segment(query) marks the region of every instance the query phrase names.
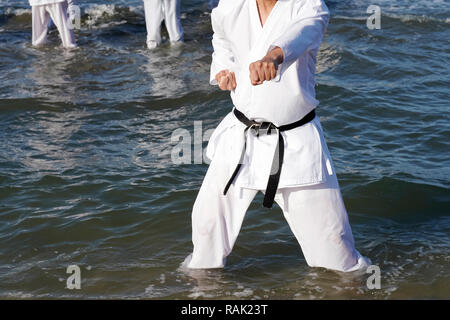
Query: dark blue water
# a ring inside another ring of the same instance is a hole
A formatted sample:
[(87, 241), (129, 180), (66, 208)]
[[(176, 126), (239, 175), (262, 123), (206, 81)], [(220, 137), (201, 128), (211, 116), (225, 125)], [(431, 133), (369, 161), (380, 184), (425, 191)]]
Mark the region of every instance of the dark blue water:
[[(156, 50), (148, 51), (145, 46), (146, 31), (141, 1), (80, 1), (82, 12), (81, 30), (75, 30), (79, 48), (70, 52), (62, 50), (56, 29), (51, 31), (49, 45), (44, 48), (31, 48), (31, 12), (26, 1), (0, 1), (0, 297), (9, 298), (275, 298), (300, 299), (325, 298), (450, 298), (450, 250), (449, 63), (449, 1), (377, 1), (382, 11), (381, 30), (369, 30), (366, 25), (368, 1), (328, 1), (332, 18), (318, 58), (317, 95), (321, 102), (318, 112), (337, 171), (358, 249), (381, 268), (381, 290), (369, 290), (366, 285), (367, 274), (345, 274), (309, 268), (278, 207), (271, 210), (261, 209), (259, 195), (251, 206), (226, 269), (185, 274), (177, 269), (191, 249), (190, 211), (208, 164), (195, 164), (193, 156), (190, 164), (173, 164), (171, 156), (176, 143), (171, 140), (173, 134), (183, 129), (194, 138), (194, 121), (201, 121), (202, 133), (214, 128), (232, 107), (228, 95), (208, 85), (212, 33), (206, 1), (181, 1), (186, 43), (174, 48), (166, 43)], [(80, 266), (82, 274), (82, 290), (66, 290), (66, 267), (73, 264)]]

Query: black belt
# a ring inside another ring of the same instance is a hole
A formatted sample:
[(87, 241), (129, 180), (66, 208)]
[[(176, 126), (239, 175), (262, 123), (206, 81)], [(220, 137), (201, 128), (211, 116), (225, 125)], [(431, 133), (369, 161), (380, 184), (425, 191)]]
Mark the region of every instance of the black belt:
[(242, 151), (240, 160), (225, 188), (223, 193), (225, 196), (227, 192), (241, 168), (246, 150), (246, 134), (249, 129), (253, 130), (253, 132), (257, 137), (261, 134), (271, 134), (271, 130), (277, 130), (278, 140), (275, 151), (270, 174), (267, 185), (263, 203), (263, 207), (271, 208), (274, 202), (274, 198), (278, 187), (281, 171), (284, 155), (284, 140), (281, 132), (299, 127), (311, 121), (315, 118), (315, 111), (314, 109), (301, 119), (295, 122), (277, 127), (277, 126), (270, 122), (258, 122), (249, 119), (241, 112), (235, 108), (234, 108), (233, 112), (239, 121), (246, 125), (244, 132), (244, 147)]

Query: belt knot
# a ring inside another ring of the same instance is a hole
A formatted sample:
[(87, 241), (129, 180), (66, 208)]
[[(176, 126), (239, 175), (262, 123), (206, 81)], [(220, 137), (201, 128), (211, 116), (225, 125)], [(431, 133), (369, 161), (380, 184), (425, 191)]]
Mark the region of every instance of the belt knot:
[(279, 182), (284, 156), (284, 139), (280, 132), (290, 130), (301, 126), (313, 120), (315, 116), (315, 111), (313, 110), (301, 119), (295, 122), (285, 125), (279, 126), (279, 127), (270, 122), (259, 122), (249, 119), (241, 112), (238, 109), (234, 108), (233, 112), (239, 121), (243, 123), (246, 127), (244, 131), (244, 144), (239, 162), (236, 167), (226, 185), (223, 194), (226, 195), (228, 190), (236, 177), (242, 165), (246, 149), (247, 142), (246, 139), (246, 133), (249, 129), (253, 134), (257, 136), (265, 134), (270, 136), (272, 129), (276, 129), (278, 137), (274, 154), (273, 155), (271, 170), (264, 197), (263, 206), (268, 208), (272, 207)]
[(272, 133), (272, 129), (276, 129), (277, 128), (273, 123), (269, 122), (259, 122), (253, 121), (253, 123), (250, 127), (250, 130), (251, 132), (254, 136), (259, 137), (259, 135), (269, 135)]

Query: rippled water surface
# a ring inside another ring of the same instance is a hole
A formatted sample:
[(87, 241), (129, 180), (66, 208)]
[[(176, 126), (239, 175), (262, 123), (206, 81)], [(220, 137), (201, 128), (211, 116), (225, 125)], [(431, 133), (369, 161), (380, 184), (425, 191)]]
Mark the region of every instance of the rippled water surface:
[[(167, 44), (151, 52), (145, 48), (145, 27), (142, 1), (80, 1), (82, 12), (82, 29), (76, 31), (79, 49), (67, 52), (60, 48), (57, 30), (51, 30), (49, 46), (42, 48), (31, 48), (31, 12), (25, 1), (5, 0), (0, 5), (0, 298), (262, 298), (310, 299), (317, 298), (450, 298), (450, 250), (449, 65), (449, 1), (377, 1), (382, 10), (382, 30), (369, 30), (366, 26), (368, 1), (327, 1), (333, 15), (318, 58), (317, 95), (321, 102), (318, 112), (337, 171), (358, 249), (382, 269), (381, 290), (370, 290), (366, 288), (367, 273), (342, 274), (318, 268), (309, 268), (278, 207), (271, 210), (261, 208), (261, 194), (252, 204), (226, 269), (185, 273), (177, 269), (191, 249), (190, 211), (207, 168), (206, 164), (174, 164), (171, 160), (173, 131), (182, 128), (194, 135), (194, 121), (202, 121), (203, 133), (215, 127), (231, 108), (229, 96), (208, 85), (212, 33), (206, 1), (181, 1), (186, 44), (173, 47)], [(66, 267), (72, 264), (80, 265), (82, 274), (82, 290), (66, 290)]]

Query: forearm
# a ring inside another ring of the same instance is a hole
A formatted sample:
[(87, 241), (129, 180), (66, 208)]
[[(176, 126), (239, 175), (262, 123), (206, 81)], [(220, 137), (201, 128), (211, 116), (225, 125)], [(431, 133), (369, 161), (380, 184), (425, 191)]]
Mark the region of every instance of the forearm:
[(213, 35), (212, 43), (214, 51), (212, 55), (212, 60), (210, 76), (210, 83), (213, 85), (218, 85), (216, 75), (222, 71), (226, 70), (233, 71), (234, 61), (234, 56), (232, 51), (230, 48), (229, 43), (222, 28), (223, 23), (222, 18), (219, 13), (214, 9), (211, 18), (212, 26), (214, 34)]
[(265, 58), (275, 61), (278, 65), (284, 62), (284, 55), (283, 50), (279, 47), (277, 46), (273, 48), (266, 54)]
[(298, 26), (293, 30), (287, 34), (283, 39), (275, 42), (274, 45), (278, 48), (283, 52), (284, 61), (291, 62), (296, 60), (306, 52), (312, 49), (319, 47), (326, 26), (324, 22), (320, 20), (313, 20)]
[(329, 18), (329, 12), (323, 0), (308, 0), (299, 10), (298, 17), (294, 19), (284, 34), (273, 42), (269, 50), (278, 47), (283, 51), (284, 62), (287, 63), (293, 62), (306, 52), (319, 47), (324, 33), (325, 33)]
[(284, 60), (284, 55), (282, 49), (279, 47), (273, 47), (262, 59), (254, 62), (250, 64), (249, 68), (250, 78), (252, 85), (257, 85), (261, 84), (265, 81), (269, 81), (275, 78), (280, 64), (282, 64)]

